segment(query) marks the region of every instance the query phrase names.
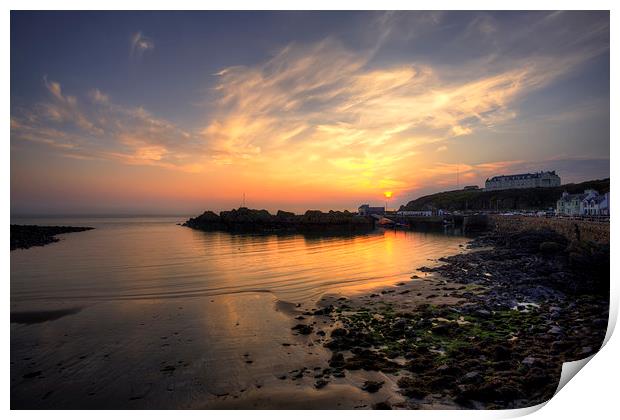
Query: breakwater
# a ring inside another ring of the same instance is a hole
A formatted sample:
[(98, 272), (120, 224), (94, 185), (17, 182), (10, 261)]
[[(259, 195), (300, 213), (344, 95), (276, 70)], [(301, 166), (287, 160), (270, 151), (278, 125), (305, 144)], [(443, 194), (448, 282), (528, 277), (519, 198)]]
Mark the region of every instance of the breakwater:
[(485, 214), (459, 215), (431, 216), (419, 216), (397, 215), (386, 215), (387, 218), (395, 222), (405, 224), (414, 229), (421, 229), (437, 227), (450, 226), (462, 228), (464, 232), (476, 232), (486, 230), (488, 226), (488, 216)]
[(268, 233), (272, 232), (295, 233), (367, 231), (374, 229), (376, 221), (372, 218), (362, 216), (346, 211), (330, 211), (326, 213), (316, 210), (308, 210), (302, 215), (297, 215), (293, 213), (280, 210), (274, 215), (270, 214), (267, 210), (258, 210), (242, 207), (228, 211), (222, 211), (219, 215), (211, 211), (206, 211), (201, 215), (186, 221), (183, 225), (195, 229), (207, 231), (252, 232), (263, 232)]
[(578, 220), (559, 218), (545, 218), (518, 216), (489, 215), (489, 227), (500, 233), (510, 233), (519, 232), (532, 229), (550, 229), (562, 235), (571, 240), (596, 242), (603, 244), (608, 244), (610, 239), (610, 226), (608, 222), (601, 222), (582, 220)]

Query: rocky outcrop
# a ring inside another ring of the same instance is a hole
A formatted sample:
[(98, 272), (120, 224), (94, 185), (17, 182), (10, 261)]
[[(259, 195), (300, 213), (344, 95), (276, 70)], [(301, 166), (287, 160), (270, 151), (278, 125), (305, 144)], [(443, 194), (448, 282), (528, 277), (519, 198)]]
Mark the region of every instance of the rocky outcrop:
[(223, 211), (218, 215), (208, 210), (201, 215), (184, 222), (184, 226), (200, 230), (221, 230), (239, 232), (306, 232), (338, 230), (349, 231), (370, 230), (374, 228), (374, 220), (345, 211), (330, 211), (326, 213), (318, 210), (308, 210), (302, 215), (297, 215), (293, 213), (280, 210), (274, 216), (266, 210), (259, 210), (242, 207), (228, 211)]
[[(400, 300), (399, 288), (387, 289), (369, 296), (361, 296), (329, 305), (321, 315), (329, 318), (331, 332), (322, 344), (332, 351), (329, 373), (335, 377), (336, 371), (348, 376), (350, 371), (363, 370), (397, 374), (399, 392), (407, 398), (403, 408), (431, 408), (439, 404), (448, 404), (458, 408), (506, 409), (532, 406), (551, 399), (557, 387), (563, 363), (591, 356), (601, 347), (606, 333), (609, 304), (609, 246), (590, 242), (574, 242), (552, 230), (532, 230), (507, 234), (494, 232), (477, 238), (469, 244), (471, 251), (439, 259), (443, 264), (432, 268), (424, 267), (419, 271), (434, 273), (424, 280), (438, 294), (426, 295), (416, 302), (412, 292)], [(457, 303), (441, 303), (445, 299), (458, 299)]]
[(66, 233), (78, 232), (95, 229), (91, 227), (54, 226), (22, 225), (10, 225), (10, 234), (11, 250), (20, 249), (27, 249), (34, 246), (42, 246), (59, 241), (59, 240), (55, 235)]

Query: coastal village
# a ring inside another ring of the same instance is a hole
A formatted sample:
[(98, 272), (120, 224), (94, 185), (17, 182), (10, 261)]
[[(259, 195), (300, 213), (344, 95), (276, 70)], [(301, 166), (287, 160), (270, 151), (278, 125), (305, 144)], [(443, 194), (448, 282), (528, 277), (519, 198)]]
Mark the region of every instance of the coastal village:
[[(586, 189), (578, 193), (570, 193), (565, 190), (557, 200), (554, 207), (531, 209), (512, 209), (500, 208), (498, 201), (495, 208), (482, 209), (478, 208), (464, 209), (473, 212), (500, 213), (506, 216), (516, 215), (546, 217), (584, 217), (592, 219), (608, 220), (610, 213), (610, 192), (600, 192), (594, 189)], [(487, 192), (538, 188), (556, 188), (561, 187), (561, 177), (554, 171), (539, 171), (541, 172), (494, 176), (486, 180), (484, 189), (474, 185), (465, 186), (461, 191), (474, 192)], [(401, 209), (392, 212), (386, 207), (371, 206), (363, 203), (358, 209), (358, 214), (364, 216), (384, 216), (389, 215), (417, 217), (428, 217), (449, 215), (451, 210), (428, 206), (424, 209)], [(462, 210), (456, 210), (455, 213), (460, 214)], [(514, 195), (519, 195), (517, 190)]]

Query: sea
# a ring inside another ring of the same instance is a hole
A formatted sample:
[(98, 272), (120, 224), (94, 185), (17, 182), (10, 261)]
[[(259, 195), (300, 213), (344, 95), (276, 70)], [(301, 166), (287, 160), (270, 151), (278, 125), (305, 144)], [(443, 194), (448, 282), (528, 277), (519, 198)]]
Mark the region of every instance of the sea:
[[(380, 229), (355, 235), (247, 234), (196, 231), (180, 225), (187, 216), (162, 217), (88, 217), (12, 218), (11, 223), (48, 225), (89, 226), (95, 230), (59, 235), (60, 242), (10, 253), (11, 350), (11, 408), (210, 408), (226, 400), (232, 408), (254, 408), (278, 394), (285, 402), (308, 401), (320, 396), (310, 383), (283, 387), (277, 377), (297, 366), (323, 364), (330, 354), (320, 346), (301, 345), (291, 334), (294, 313), (315, 308), (320, 298), (330, 295), (352, 296), (409, 281), (419, 267), (435, 265), (440, 257), (459, 253), (467, 239), (456, 230), (414, 231)], [(356, 394), (344, 384), (339, 391), (356, 403)], [(337, 385), (332, 386), (332, 398), (339, 397)]]

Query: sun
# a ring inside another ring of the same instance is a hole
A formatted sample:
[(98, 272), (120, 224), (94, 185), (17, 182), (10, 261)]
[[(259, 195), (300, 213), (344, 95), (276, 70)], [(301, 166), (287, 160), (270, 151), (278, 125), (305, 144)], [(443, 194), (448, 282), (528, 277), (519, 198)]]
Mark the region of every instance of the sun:
[(388, 191), (384, 192), (384, 194), (385, 198), (389, 198), (387, 199), (391, 198), (393, 193), (391, 191)]

